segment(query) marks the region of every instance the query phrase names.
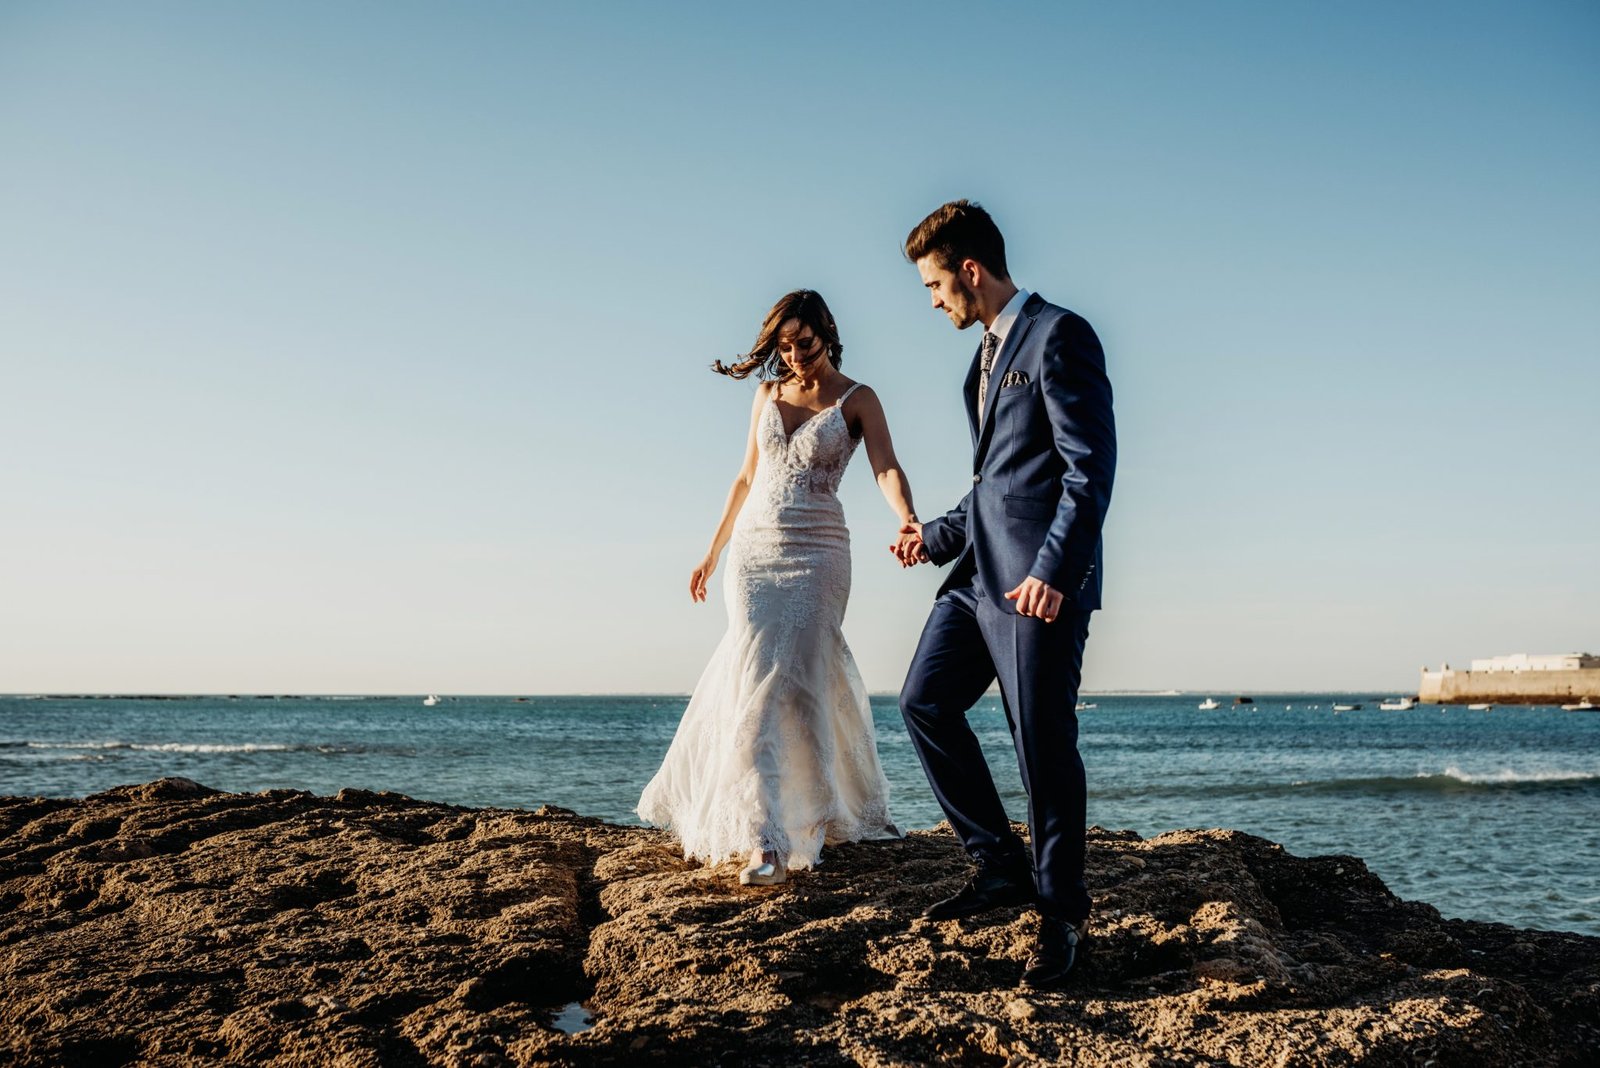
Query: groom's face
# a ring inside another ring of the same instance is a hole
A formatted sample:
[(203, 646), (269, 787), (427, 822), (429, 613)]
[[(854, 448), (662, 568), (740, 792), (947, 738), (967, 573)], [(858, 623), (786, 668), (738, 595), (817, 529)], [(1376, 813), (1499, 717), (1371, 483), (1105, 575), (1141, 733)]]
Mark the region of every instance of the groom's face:
[(933, 308), (944, 312), (957, 329), (965, 329), (978, 320), (978, 310), (974, 293), (959, 274), (946, 268), (939, 263), (936, 255), (931, 254), (917, 260), (916, 265), (923, 282), (930, 294)]

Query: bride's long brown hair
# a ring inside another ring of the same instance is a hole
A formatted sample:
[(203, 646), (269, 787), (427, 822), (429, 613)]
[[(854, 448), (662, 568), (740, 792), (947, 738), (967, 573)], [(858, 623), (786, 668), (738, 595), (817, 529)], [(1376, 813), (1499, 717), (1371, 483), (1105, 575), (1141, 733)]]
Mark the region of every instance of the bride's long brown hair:
[(834, 318), (820, 294), (806, 288), (785, 294), (766, 315), (755, 343), (749, 352), (739, 357), (730, 366), (717, 359), (710, 367), (714, 371), (740, 380), (754, 374), (761, 380), (773, 379), (781, 383), (793, 377), (793, 372), (778, 353), (778, 336), (782, 325), (792, 319), (798, 319), (802, 329), (809, 326), (826, 347), (830, 361), (837, 370), (842, 362), (842, 348)]

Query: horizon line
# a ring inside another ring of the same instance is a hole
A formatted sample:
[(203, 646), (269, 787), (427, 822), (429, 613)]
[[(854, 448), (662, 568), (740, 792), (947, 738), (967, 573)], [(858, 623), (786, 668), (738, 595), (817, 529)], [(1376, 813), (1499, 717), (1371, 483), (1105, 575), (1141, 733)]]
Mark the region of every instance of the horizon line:
[[(0, 692), (0, 699), (91, 699), (236, 698), (400, 698), (437, 696), (441, 698), (536, 698), (609, 697), (656, 697), (689, 698), (693, 692), (652, 690), (513, 692), (357, 691), (320, 692), (302, 691), (188, 691), (174, 690), (46, 691)], [(1078, 697), (1169, 697), (1224, 694), (1230, 696), (1365, 693), (1407, 695), (1403, 692), (1384, 688), (1347, 686), (1338, 688), (1296, 689), (1248, 688), (1187, 688), (1137, 689), (1121, 688), (1079, 691)], [(899, 690), (868, 690), (868, 697), (896, 697)], [(999, 689), (989, 689), (982, 696), (1000, 696)]]

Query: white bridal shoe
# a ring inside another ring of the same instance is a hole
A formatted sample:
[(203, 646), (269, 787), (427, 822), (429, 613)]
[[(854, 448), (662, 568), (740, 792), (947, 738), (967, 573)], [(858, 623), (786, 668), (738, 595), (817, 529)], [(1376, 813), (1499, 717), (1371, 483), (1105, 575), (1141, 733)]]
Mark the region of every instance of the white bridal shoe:
[(749, 865), (740, 872), (739, 879), (740, 884), (761, 886), (783, 884), (787, 879), (787, 868), (776, 852), (758, 850), (751, 854)]

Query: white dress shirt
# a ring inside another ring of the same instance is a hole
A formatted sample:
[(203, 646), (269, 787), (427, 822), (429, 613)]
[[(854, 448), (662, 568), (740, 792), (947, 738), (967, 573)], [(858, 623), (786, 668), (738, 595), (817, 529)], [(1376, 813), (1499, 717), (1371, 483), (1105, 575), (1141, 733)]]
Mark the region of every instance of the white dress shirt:
[(1030, 296), (1029, 291), (1019, 288), (988, 327), (986, 332), (996, 334), (1002, 348), (1011, 327), (1019, 316), (1023, 306)]

